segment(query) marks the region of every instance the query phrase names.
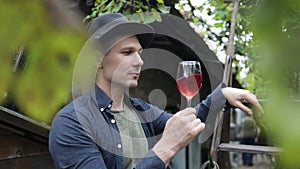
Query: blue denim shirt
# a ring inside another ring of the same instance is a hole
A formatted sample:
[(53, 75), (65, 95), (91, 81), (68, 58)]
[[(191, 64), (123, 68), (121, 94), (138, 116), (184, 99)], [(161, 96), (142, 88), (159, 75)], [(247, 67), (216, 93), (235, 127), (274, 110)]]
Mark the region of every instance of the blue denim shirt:
[[(124, 169), (124, 160), (122, 154), (122, 146), (118, 128), (113, 115), (110, 112), (112, 101), (100, 88), (96, 87), (94, 91), (84, 96), (77, 98), (58, 112), (52, 123), (49, 138), (49, 149), (57, 168), (102, 169)], [(159, 139), (164, 129), (166, 122), (172, 115), (162, 110), (139, 99), (129, 98), (125, 98), (125, 104), (132, 106), (136, 111), (147, 138), (150, 150), (146, 154), (138, 163), (135, 168), (138, 169), (162, 169), (167, 168), (163, 162), (151, 149)], [(197, 114), (201, 121), (205, 121), (209, 111), (212, 96), (225, 100), (220, 86), (201, 103), (196, 106)]]

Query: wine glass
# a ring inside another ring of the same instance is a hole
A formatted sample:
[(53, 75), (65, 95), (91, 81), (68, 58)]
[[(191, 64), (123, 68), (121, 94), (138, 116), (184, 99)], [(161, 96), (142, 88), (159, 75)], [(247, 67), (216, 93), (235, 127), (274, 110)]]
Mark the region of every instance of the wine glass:
[(198, 93), (202, 86), (202, 74), (200, 62), (196, 61), (180, 61), (178, 65), (177, 75), (176, 84), (177, 82), (177, 87), (179, 91), (182, 95), (186, 97), (187, 101), (187, 106), (190, 107), (191, 107), (191, 101), (194, 96)]

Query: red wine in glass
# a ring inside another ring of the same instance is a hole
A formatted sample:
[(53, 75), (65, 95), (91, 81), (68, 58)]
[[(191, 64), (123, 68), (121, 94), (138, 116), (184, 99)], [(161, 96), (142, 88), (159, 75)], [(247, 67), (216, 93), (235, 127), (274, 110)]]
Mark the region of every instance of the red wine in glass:
[(202, 74), (193, 74), (187, 77), (182, 77), (176, 80), (177, 86), (181, 94), (186, 97), (193, 97), (198, 94), (198, 93), (202, 86)]
[(202, 74), (201, 69), (200, 62), (196, 61), (181, 61), (178, 66), (176, 84), (177, 82), (177, 87), (179, 91), (182, 95), (186, 97), (188, 105), (188, 107), (191, 107), (191, 101), (194, 96), (198, 94), (202, 86)]

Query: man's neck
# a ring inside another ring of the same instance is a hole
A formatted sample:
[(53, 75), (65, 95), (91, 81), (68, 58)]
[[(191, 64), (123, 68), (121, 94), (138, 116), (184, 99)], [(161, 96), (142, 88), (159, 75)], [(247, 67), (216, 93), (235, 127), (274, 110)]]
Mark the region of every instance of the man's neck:
[(112, 99), (113, 103), (112, 102), (112, 107), (111, 109), (115, 111), (119, 111), (124, 109), (124, 97), (125, 89), (116, 85), (105, 85), (104, 83), (96, 82), (97, 85), (108, 97)]

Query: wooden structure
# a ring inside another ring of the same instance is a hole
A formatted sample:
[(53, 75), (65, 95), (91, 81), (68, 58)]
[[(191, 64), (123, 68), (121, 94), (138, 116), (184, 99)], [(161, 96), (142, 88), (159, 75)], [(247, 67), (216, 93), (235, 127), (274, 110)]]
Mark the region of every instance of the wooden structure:
[(49, 126), (35, 121), (19, 113), (4, 107), (0, 105), (0, 168), (3, 169), (55, 169), (54, 164), (48, 150), (48, 140)]
[[(227, 118), (222, 111), (216, 115), (216, 119), (213, 138), (212, 141), (210, 154), (211, 156), (210, 160), (201, 167), (201, 169), (205, 169), (209, 162), (210, 164), (210, 169), (216, 169), (220, 168), (225, 169), (230, 167), (228, 160), (226, 161), (218, 159), (218, 154), (222, 152), (233, 152), (244, 153), (242, 152), (252, 153), (256, 154), (257, 153), (274, 155), (272, 154), (278, 154), (282, 152), (282, 149), (278, 147), (266, 146), (260, 146), (246, 145), (238, 144), (240, 145), (228, 144), (229, 140), (228, 129), (229, 123), (228, 116), (231, 114), (227, 113)], [(234, 57), (234, 40), (235, 30), (237, 15), (239, 7), (240, 0), (233, 0), (234, 7), (231, 22), (230, 32), (228, 45), (227, 52), (227, 56), (224, 71), (223, 78), (223, 82), (228, 86), (232, 86), (232, 64)], [(223, 135), (222, 132), (223, 128), (228, 130)], [(219, 168), (218, 162), (221, 166)]]

